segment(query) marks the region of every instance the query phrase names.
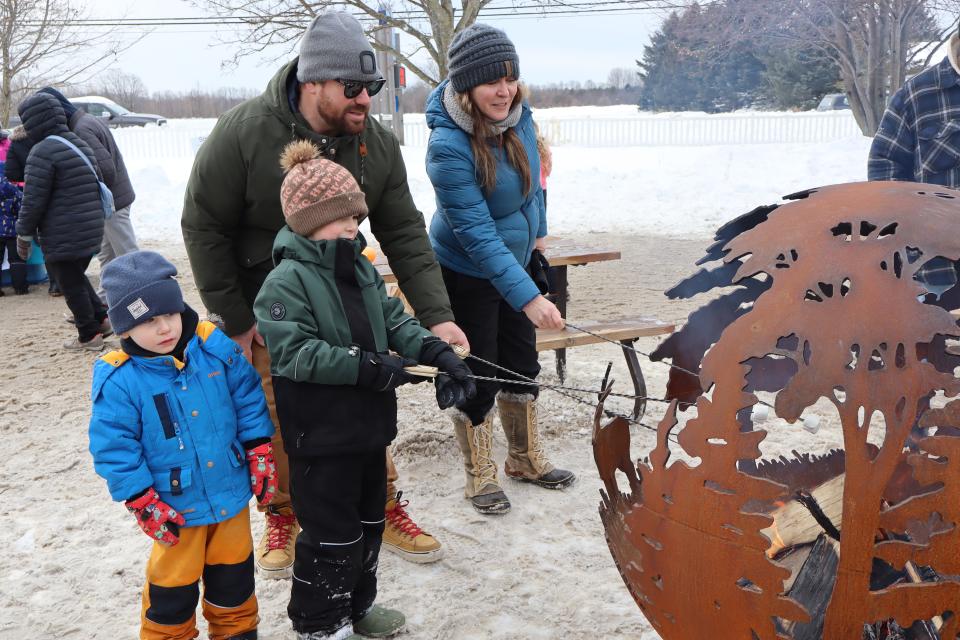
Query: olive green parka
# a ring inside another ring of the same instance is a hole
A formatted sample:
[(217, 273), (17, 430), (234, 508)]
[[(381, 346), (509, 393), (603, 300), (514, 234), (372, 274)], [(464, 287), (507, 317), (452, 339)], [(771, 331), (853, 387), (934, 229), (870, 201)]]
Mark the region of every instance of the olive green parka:
[(364, 131), (357, 135), (333, 136), (317, 134), (293, 107), (297, 97), (296, 58), (278, 71), (263, 94), (224, 113), (198, 151), (186, 190), (181, 226), (195, 281), (206, 309), (222, 317), (228, 336), (243, 333), (254, 325), (253, 303), (272, 265), (271, 256), (275, 237), (284, 224), (280, 201), (280, 189), (284, 175), (278, 161), (283, 148), (292, 140), (307, 139), (316, 144), (325, 157), (349, 169), (366, 196), (372, 233), (378, 239), (402, 290), (425, 327), (454, 319), (436, 259), (426, 232), (422, 213), (418, 211), (410, 194), (405, 167), (397, 138), (368, 115)]

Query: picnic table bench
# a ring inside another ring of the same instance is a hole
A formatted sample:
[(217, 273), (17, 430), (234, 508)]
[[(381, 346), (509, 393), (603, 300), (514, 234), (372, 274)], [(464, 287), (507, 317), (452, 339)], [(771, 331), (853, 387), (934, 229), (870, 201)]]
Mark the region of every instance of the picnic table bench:
[[(634, 346), (635, 342), (641, 337), (669, 334), (675, 330), (675, 326), (652, 318), (639, 317), (600, 322), (575, 322), (576, 326), (592, 333), (587, 333), (569, 328), (561, 330), (549, 329), (537, 329), (537, 351), (555, 350), (559, 353), (568, 348), (605, 342), (604, 338), (620, 343), (633, 384), (635, 398), (632, 417), (637, 420), (643, 415), (646, 405), (644, 398), (647, 394), (644, 378)], [(558, 374), (563, 382), (565, 372), (558, 367)]]
[[(545, 255), (551, 266), (549, 274), (552, 292), (548, 297), (557, 307), (563, 317), (567, 318), (567, 305), (569, 298), (568, 267), (622, 259), (620, 251), (600, 248), (557, 237), (548, 237)], [(601, 322), (574, 322), (577, 326), (621, 344), (636, 396), (647, 396), (645, 382), (633, 344), (641, 337), (669, 334), (675, 330), (674, 325), (650, 318), (640, 317)], [(566, 379), (566, 349), (603, 342), (602, 338), (571, 329), (559, 330), (547, 330), (537, 329), (537, 351), (555, 350), (556, 354), (556, 370), (561, 383)], [(395, 286), (396, 278), (382, 253), (378, 251), (373, 264), (387, 283)], [(638, 420), (645, 408), (645, 401), (639, 398), (634, 403), (633, 418)]]

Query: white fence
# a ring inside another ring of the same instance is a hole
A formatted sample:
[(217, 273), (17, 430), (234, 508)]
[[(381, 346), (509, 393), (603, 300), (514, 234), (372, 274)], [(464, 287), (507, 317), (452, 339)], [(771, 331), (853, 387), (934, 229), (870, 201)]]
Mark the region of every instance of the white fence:
[[(536, 117), (540, 129), (552, 144), (600, 147), (633, 146), (700, 146), (742, 144), (809, 143), (827, 142), (861, 134), (858, 126), (850, 111), (808, 113), (754, 112), (739, 114), (687, 114), (677, 113), (614, 118), (566, 118)], [(425, 146), (430, 132), (420, 116), (405, 118), (404, 128), (405, 142), (408, 146)]]
[(200, 144), (211, 131), (216, 121), (212, 119), (183, 119), (170, 121), (169, 125), (159, 126), (118, 128), (112, 130), (119, 147), (125, 157), (147, 160), (152, 159), (169, 159), (192, 158)]
[[(819, 113), (784, 113), (754, 112), (739, 114), (678, 114), (638, 115), (630, 117), (552, 117), (538, 114), (538, 124), (552, 144), (597, 147), (638, 146), (697, 146), (751, 144), (820, 143), (861, 135), (849, 110)], [(174, 120), (168, 126), (158, 127), (117, 129), (114, 133), (124, 154), (131, 157), (164, 159), (193, 157), (196, 149), (212, 128), (215, 120)], [(406, 116), (404, 125), (405, 145), (413, 147), (426, 147), (429, 133), (421, 113)]]

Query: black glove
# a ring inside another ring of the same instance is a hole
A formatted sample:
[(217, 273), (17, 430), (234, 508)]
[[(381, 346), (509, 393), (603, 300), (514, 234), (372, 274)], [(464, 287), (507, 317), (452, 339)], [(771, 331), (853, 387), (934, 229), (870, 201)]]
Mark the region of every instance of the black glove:
[(475, 397), (477, 389), (470, 369), (453, 351), (447, 343), (435, 337), (425, 338), (419, 357), (422, 363), (435, 366), (442, 372), (435, 380), (437, 402), (440, 409), (446, 409), (452, 406), (461, 407), (466, 401)]
[(544, 255), (538, 249), (533, 249), (530, 262), (526, 270), (542, 295), (546, 296), (550, 292), (549, 272), (550, 266)]
[(380, 392), (392, 391), (403, 384), (422, 381), (422, 378), (410, 374), (404, 371), (404, 367), (418, 364), (415, 360), (388, 353), (375, 353), (367, 351), (361, 351), (357, 385)]
[(32, 238), (17, 236), (16, 241), (18, 256), (25, 261), (29, 259), (32, 249)]

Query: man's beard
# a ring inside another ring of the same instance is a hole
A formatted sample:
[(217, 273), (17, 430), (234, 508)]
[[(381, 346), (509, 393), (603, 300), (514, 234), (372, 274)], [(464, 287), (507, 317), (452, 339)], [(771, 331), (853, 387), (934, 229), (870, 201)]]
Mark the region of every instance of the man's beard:
[(337, 135), (355, 135), (360, 133), (364, 129), (365, 123), (365, 119), (359, 123), (355, 123), (347, 120), (347, 113), (351, 111), (356, 112), (361, 112), (366, 116), (369, 112), (369, 107), (365, 107), (358, 105), (350, 105), (339, 111), (321, 96), (317, 106), (318, 112), (323, 121), (333, 128)]

